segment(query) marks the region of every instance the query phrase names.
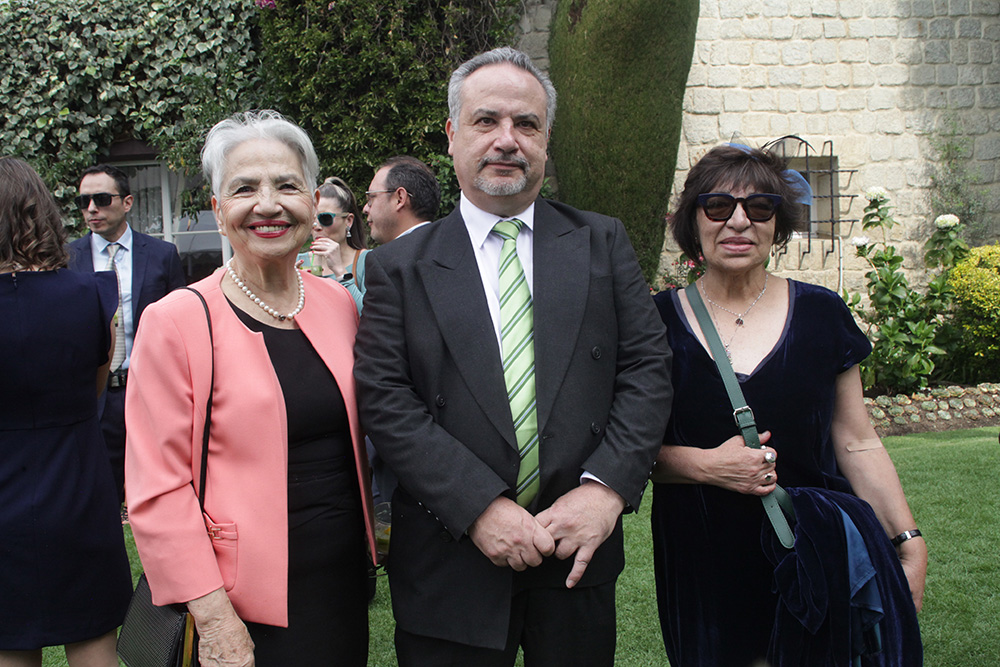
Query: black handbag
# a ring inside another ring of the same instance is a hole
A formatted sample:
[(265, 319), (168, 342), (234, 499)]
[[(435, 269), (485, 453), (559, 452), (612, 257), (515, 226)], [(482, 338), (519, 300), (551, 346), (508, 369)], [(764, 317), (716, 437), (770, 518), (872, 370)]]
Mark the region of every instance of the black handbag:
[[(162, 606), (153, 605), (150, 588), (144, 572), (139, 579), (129, 605), (117, 642), (117, 655), (127, 667), (197, 667), (197, 636), (193, 618), (182, 603)], [(199, 503), (203, 514), (207, 473), (208, 451), (214, 381), (214, 344), (210, 314), (204, 298), (196, 289), (184, 287), (198, 296), (205, 310), (212, 358), (211, 382), (206, 407), (198, 493)]]

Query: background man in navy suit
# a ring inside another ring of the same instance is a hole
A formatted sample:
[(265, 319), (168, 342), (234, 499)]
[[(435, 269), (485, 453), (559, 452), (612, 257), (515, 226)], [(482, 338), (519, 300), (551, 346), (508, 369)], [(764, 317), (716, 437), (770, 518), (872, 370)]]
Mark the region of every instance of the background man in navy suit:
[[(665, 429), (670, 407), (669, 352), (662, 326), (621, 221), (539, 198), (555, 104), (555, 88), (524, 54), (505, 47), (473, 58), (452, 74), (446, 130), (462, 194), (459, 207), (446, 218), (372, 251), (367, 260), (367, 295), (356, 347), (356, 375), (362, 424), (400, 482), (394, 496), (389, 569), (399, 665), (512, 666), (520, 644), (527, 665), (613, 665), (615, 648), (615, 581), (624, 565), (621, 513), (637, 506)], [(539, 490), (527, 501), (515, 493), (519, 471), (519, 449), (502, 367), (498, 270), (503, 241), (492, 228), (497, 222), (516, 218), (523, 223), (515, 249), (531, 292), (539, 468)]]
[(100, 401), (102, 428), (121, 503), (124, 502), (124, 460), (125, 440), (124, 405), (129, 359), (136, 329), (143, 309), (170, 291), (186, 283), (176, 247), (172, 244), (132, 230), (125, 219), (133, 203), (127, 176), (116, 167), (101, 164), (88, 168), (82, 174), (76, 203), (90, 231), (87, 235), (70, 243), (70, 268), (79, 271), (110, 270), (109, 244), (119, 244), (113, 248), (119, 281), (122, 310), (117, 326), (118, 337), (124, 339), (124, 357), (117, 366), (113, 363), (106, 390)]

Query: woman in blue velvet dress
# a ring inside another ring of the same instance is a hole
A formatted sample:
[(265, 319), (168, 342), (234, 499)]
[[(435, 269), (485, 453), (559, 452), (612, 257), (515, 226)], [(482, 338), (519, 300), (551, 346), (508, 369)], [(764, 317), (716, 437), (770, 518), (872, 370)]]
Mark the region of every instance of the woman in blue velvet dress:
[[(672, 667), (716, 666), (744, 667), (765, 659), (775, 664), (794, 664), (795, 656), (772, 635), (776, 621), (775, 567), (762, 551), (763, 510), (759, 497), (772, 491), (779, 481), (784, 487), (815, 487), (854, 494), (870, 503), (887, 538), (898, 536), (898, 554), (916, 609), (920, 609), (928, 554), (923, 539), (909, 539), (916, 527), (893, 465), (868, 419), (858, 365), (872, 349), (840, 297), (828, 289), (770, 275), (765, 268), (772, 247), (786, 244), (801, 217), (800, 188), (777, 156), (755, 149), (727, 145), (714, 148), (691, 169), (670, 228), (688, 257), (703, 257), (705, 272), (696, 285), (717, 329), (749, 406), (753, 409), (763, 449), (746, 448), (733, 418), (733, 409), (698, 322), (682, 289), (655, 296), (674, 353), (672, 417), (655, 467), (652, 521), (658, 602), (663, 638)], [(903, 633), (920, 644), (911, 607), (912, 624)], [(821, 664), (842, 664), (833, 658)]]
[(56, 205), (42, 181), (28, 165), (13, 158), (0, 158), (0, 324), (0, 667), (40, 667), (43, 646), (64, 645), (69, 666), (117, 667), (116, 629), (122, 622), (131, 594), (131, 580), (114, 483), (97, 415), (97, 393), (105, 386), (113, 337), (110, 324), (119, 303), (114, 272), (80, 273), (68, 270), (64, 228)]

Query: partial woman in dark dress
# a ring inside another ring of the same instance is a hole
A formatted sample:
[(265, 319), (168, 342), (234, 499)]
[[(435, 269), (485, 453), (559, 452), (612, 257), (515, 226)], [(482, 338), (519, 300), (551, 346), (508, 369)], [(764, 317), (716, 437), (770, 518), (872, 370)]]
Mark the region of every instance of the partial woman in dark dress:
[(118, 302), (116, 278), (111, 272), (85, 274), (68, 271), (64, 230), (57, 206), (38, 175), (24, 161), (0, 157), (0, 444), (0, 665), (6, 667), (41, 666), (43, 646), (64, 645), (69, 666), (118, 667), (114, 643), (131, 595), (131, 580), (114, 483), (108, 466), (97, 414), (97, 397), (106, 380), (113, 338), (111, 324)]
[(927, 560), (923, 538), (910, 539), (916, 527), (892, 462), (871, 425), (864, 404), (858, 364), (872, 349), (840, 297), (828, 289), (770, 275), (765, 268), (771, 248), (787, 243), (801, 216), (797, 187), (779, 158), (765, 151), (729, 145), (713, 148), (690, 172), (670, 228), (687, 256), (703, 259), (705, 273), (696, 283), (737, 375), (748, 405), (753, 409), (763, 449), (746, 448), (733, 418), (733, 409), (699, 324), (683, 291), (663, 292), (655, 296), (674, 354), (673, 378), (675, 395), (665, 442), (655, 464), (652, 521), (658, 603), (664, 641), (671, 667), (745, 667), (768, 656), (779, 596), (772, 590), (775, 568), (762, 551), (762, 523), (765, 517), (759, 497), (772, 491), (779, 481), (784, 487), (815, 487), (853, 494), (870, 503), (887, 537), (898, 537), (898, 554), (917, 610), (921, 605)]
[[(240, 665), (272, 666), (333, 664), (360, 667), (367, 664), (368, 640), (367, 593), (368, 553), (374, 554), (370, 477), (355, 401), (352, 352), (359, 317), (353, 299), (341, 285), (295, 269), (296, 254), (308, 238), (316, 213), (318, 160), (306, 133), (274, 111), (243, 113), (219, 123), (209, 132), (202, 155), (218, 228), (232, 246), (233, 258), (226, 266), (191, 286), (203, 295), (211, 315), (215, 348), (209, 344), (205, 312), (195, 293), (179, 289), (145, 310), (132, 356), (126, 404), (126, 487), (134, 536), (156, 604), (185, 603), (196, 621), (201, 667)], [(199, 510), (196, 489), (208, 392), (213, 396), (204, 515)]]

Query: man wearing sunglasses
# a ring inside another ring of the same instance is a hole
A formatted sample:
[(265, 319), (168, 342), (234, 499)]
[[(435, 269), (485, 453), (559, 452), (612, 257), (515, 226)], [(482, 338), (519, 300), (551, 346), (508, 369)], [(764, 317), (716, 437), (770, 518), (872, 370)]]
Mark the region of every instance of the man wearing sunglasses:
[(106, 390), (99, 400), (102, 428), (118, 492), (120, 502), (124, 502), (124, 460), (125, 438), (124, 405), (129, 359), (138, 322), (144, 308), (186, 282), (176, 247), (172, 244), (132, 230), (125, 219), (135, 200), (130, 192), (128, 177), (116, 167), (101, 164), (86, 169), (81, 177), (76, 203), (90, 232), (69, 244), (70, 268), (77, 271), (114, 270), (118, 274), (120, 299), (116, 325), (116, 348), (112, 354), (112, 366)]

